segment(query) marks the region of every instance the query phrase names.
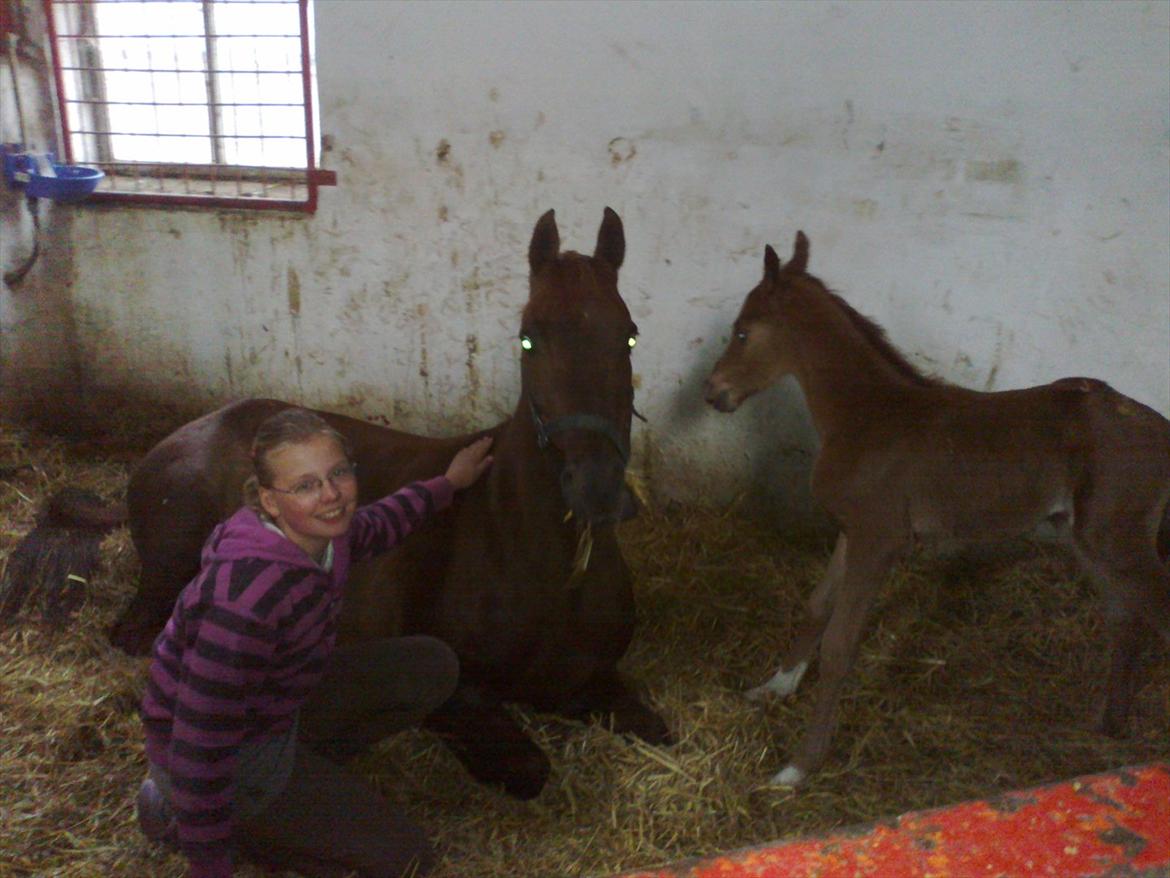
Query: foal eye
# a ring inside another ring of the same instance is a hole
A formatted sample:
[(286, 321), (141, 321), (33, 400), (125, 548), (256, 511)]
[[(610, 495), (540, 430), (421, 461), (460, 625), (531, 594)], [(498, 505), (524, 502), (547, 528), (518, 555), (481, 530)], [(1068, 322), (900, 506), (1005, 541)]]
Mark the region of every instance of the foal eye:
[(746, 342), (748, 338), (748, 334), (746, 330), (741, 330), (735, 331), (735, 338), (740, 342)]
[(534, 346), (531, 338), (527, 335), (520, 335), (520, 345), (523, 350), (527, 352), (532, 351)]

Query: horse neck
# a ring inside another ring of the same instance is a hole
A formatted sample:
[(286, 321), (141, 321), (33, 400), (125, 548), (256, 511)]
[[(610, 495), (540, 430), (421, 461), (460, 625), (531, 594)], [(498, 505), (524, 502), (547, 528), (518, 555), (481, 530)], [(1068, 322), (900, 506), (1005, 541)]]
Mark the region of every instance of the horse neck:
[(551, 561), (556, 559), (557, 550), (572, 545), (574, 538), (574, 525), (563, 522), (566, 511), (560, 488), (559, 474), (552, 451), (539, 448), (527, 397), (522, 396), (512, 417), (499, 427), (493, 449), (494, 462), (488, 474), (491, 514), (496, 520), (496, 526), (507, 523), (509, 532), (522, 535), (541, 534), (554, 538), (551, 545), (536, 545), (526, 536), (520, 536), (525, 545), (516, 546), (520, 551), (535, 552)]
[(842, 429), (852, 429), (858, 420), (870, 417), (876, 408), (916, 386), (881, 349), (860, 330), (826, 292), (808, 292), (799, 304), (800, 318), (791, 322), (797, 329), (786, 343), (795, 354), (793, 372), (801, 386), (815, 426), (822, 438)]

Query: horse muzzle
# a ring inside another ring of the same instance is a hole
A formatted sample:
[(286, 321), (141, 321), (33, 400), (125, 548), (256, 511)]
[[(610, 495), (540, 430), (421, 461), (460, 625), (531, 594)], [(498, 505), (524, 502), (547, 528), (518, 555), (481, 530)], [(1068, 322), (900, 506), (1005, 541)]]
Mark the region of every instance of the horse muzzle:
[(561, 434), (556, 444), (565, 458), (559, 478), (563, 501), (580, 523), (606, 524), (632, 517), (636, 512), (636, 504), (625, 482), (625, 469), (629, 456), (628, 431), (623, 432), (614, 421), (594, 414), (574, 413), (563, 415), (547, 421), (542, 417), (536, 405), (530, 401), (530, 407), (537, 436), (538, 447), (544, 449), (553, 443), (553, 436)]
[(567, 460), (561, 471), (560, 484), (563, 500), (568, 508), (579, 522), (598, 525), (611, 524), (632, 516), (635, 510), (632, 496), (625, 484), (625, 463), (617, 454), (607, 454)]

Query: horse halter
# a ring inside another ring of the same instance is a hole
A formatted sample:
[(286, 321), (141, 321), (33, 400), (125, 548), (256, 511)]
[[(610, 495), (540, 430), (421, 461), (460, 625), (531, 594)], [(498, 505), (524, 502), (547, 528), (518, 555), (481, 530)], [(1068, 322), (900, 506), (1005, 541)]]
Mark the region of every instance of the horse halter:
[[(538, 447), (542, 450), (548, 447), (554, 434), (570, 430), (579, 429), (601, 434), (610, 440), (617, 449), (624, 464), (628, 463), (630, 452), (628, 440), (612, 421), (601, 416), (587, 413), (571, 413), (546, 422), (542, 419), (534, 402), (530, 399), (530, 409), (536, 429)], [(642, 420), (646, 420), (640, 413), (632, 409), (633, 414)]]

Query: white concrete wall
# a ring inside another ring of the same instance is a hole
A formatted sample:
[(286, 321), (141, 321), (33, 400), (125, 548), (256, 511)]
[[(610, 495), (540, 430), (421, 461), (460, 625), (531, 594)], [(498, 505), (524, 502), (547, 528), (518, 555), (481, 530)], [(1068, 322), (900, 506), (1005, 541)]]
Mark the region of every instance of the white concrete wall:
[[(37, 236), (33, 215), (21, 188), (8, 186), (0, 177), (0, 272), (7, 276), (26, 268), (23, 279), (0, 283), (0, 414), (35, 407), (37, 419), (48, 428), (70, 431), (78, 427), (76, 392), (82, 381), (73, 321), (73, 305), (69, 284), (71, 272), (71, 238), (53, 203), (41, 199), (36, 209), (41, 228), (39, 249), (33, 259)], [(45, 22), (40, 4), (26, 3), (16, 18), (19, 38), (10, 54), (7, 35), (0, 35), (0, 143), (20, 145), (32, 152), (55, 150), (55, 121), (45, 40)], [(11, 59), (15, 55), (15, 77)]]
[(340, 175), (314, 218), (81, 208), (69, 211), (77, 340), (93, 383), (211, 400), (272, 393), (436, 433), (492, 423), (510, 413), (518, 390), (515, 335), (526, 292), (526, 247), (536, 217), (555, 207), (565, 247), (590, 251), (604, 205), (616, 208), (626, 224), (628, 250), (620, 285), (643, 334), (634, 358), (645, 425), (636, 426), (636, 461), (664, 493), (724, 502), (742, 492), (803, 514), (811, 434), (797, 390), (785, 385), (726, 417), (703, 407), (700, 387), (745, 293), (759, 280), (765, 242), (786, 256), (797, 228), (812, 238), (811, 269), (881, 325), (912, 360), (952, 381), (984, 389), (1013, 388), (1072, 374), (1093, 375), (1170, 414), (1170, 5), (1164, 2), (1048, 3), (401, 3), (316, 0), (316, 38), (325, 164)]

